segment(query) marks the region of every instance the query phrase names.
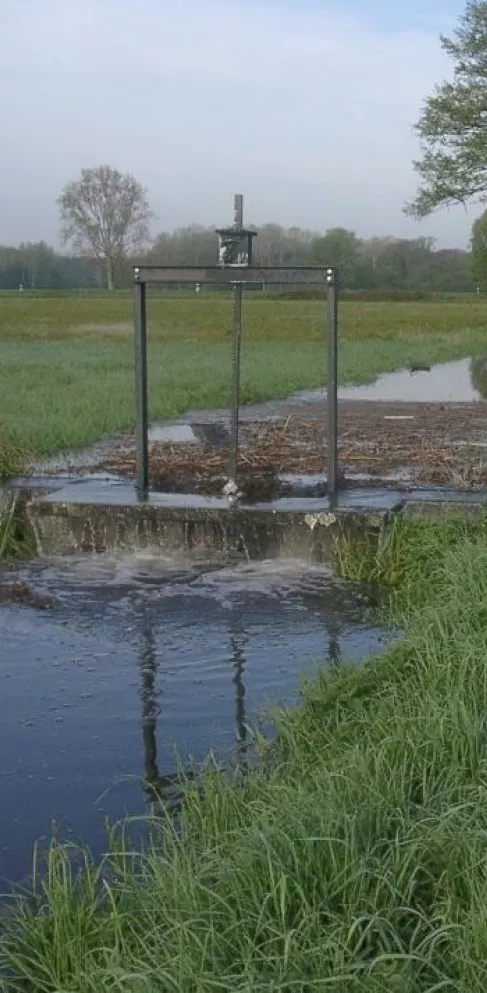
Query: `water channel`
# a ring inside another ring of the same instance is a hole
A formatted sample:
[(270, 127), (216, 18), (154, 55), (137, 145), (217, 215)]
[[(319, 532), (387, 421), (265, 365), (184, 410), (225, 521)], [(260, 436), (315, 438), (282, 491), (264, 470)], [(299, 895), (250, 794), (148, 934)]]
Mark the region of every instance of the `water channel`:
[(162, 784), (174, 775), (179, 759), (201, 761), (210, 748), (221, 761), (238, 760), (251, 724), (269, 730), (266, 705), (295, 702), (302, 674), (315, 672), (317, 665), (357, 664), (362, 657), (379, 652), (386, 636), (373, 617), (365, 591), (332, 579), (327, 568), (294, 561), (235, 564), (218, 561), (192, 563), (147, 555), (82, 557), (48, 562), (35, 561), (15, 570), (4, 570), (0, 578), (30, 592), (16, 602), (5, 596), (0, 607), (0, 635), (2, 650), (0, 709), (0, 877), (2, 887), (29, 874), (34, 841), (51, 837), (53, 824), (58, 837), (90, 845), (96, 854), (106, 849), (105, 821), (148, 810), (148, 793), (143, 783)]

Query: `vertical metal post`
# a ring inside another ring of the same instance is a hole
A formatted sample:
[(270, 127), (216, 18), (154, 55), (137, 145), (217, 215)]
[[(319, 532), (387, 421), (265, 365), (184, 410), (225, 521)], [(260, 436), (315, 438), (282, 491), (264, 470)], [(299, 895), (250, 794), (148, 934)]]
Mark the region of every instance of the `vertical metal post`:
[(338, 485), (338, 454), (337, 431), (337, 400), (338, 378), (337, 348), (338, 328), (338, 291), (336, 270), (328, 269), (326, 274), (327, 288), (328, 342), (327, 406), (328, 415), (327, 446), (327, 484), (328, 496), (332, 499), (336, 496)]
[(243, 194), (234, 194), (234, 226), (237, 231), (243, 228)]
[(136, 380), (135, 384), (136, 402), (136, 487), (140, 495), (146, 495), (149, 483), (148, 442), (148, 399), (147, 376), (147, 332), (146, 309), (146, 283), (135, 282), (134, 289), (134, 317), (135, 339), (135, 368)]
[(236, 485), (237, 479), (238, 446), (239, 436), (240, 377), (241, 329), (242, 297), (242, 286), (239, 282), (233, 286), (233, 315), (232, 338), (232, 395), (231, 410), (230, 443), (229, 480)]
[[(242, 287), (241, 283), (235, 283), (233, 289), (233, 314), (232, 337), (232, 391), (230, 437), (229, 478), (230, 483), (237, 485), (237, 473), (239, 429), (240, 383), (241, 328), (242, 310)], [(236, 231), (241, 230), (243, 226), (243, 197), (240, 193), (234, 196), (234, 227)]]

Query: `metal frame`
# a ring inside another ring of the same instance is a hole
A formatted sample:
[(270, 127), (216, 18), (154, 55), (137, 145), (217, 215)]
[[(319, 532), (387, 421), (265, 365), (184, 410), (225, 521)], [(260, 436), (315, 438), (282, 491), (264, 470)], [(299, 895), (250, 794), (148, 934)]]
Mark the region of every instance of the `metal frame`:
[[(328, 496), (333, 499), (338, 488), (337, 399), (338, 274), (334, 267), (266, 267), (241, 264), (230, 264), (211, 267), (179, 267), (142, 265), (134, 267), (134, 308), (136, 399), (136, 433), (137, 459), (136, 486), (140, 497), (146, 497), (149, 486), (147, 343), (147, 296), (146, 289), (148, 285), (188, 284), (206, 284), (212, 286), (227, 286), (233, 288), (232, 374), (231, 431), (229, 462), (229, 495), (236, 498), (238, 493), (237, 472), (240, 391), (241, 316), (242, 290), (246, 287), (267, 286), (320, 286), (327, 301), (328, 357), (327, 397), (328, 420), (327, 441), (327, 482)], [(243, 234), (251, 236), (252, 232), (242, 229), (241, 203), (234, 229), (222, 229), (226, 235), (233, 230), (236, 238)]]

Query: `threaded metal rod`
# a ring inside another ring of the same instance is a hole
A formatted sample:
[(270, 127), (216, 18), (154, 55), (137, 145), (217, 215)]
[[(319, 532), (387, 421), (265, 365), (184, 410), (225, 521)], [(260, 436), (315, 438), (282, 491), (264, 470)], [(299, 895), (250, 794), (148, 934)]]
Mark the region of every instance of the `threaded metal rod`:
[(327, 400), (328, 419), (327, 432), (327, 485), (328, 495), (331, 499), (335, 498), (338, 485), (338, 455), (337, 432), (337, 381), (338, 377), (337, 354), (338, 309), (336, 277), (333, 271), (327, 278), (328, 344)]
[(239, 434), (240, 379), (241, 335), (242, 300), (242, 284), (236, 283), (233, 289), (233, 316), (232, 339), (232, 392), (230, 438), (229, 480), (237, 484), (237, 474)]
[(149, 484), (148, 443), (148, 398), (147, 375), (147, 334), (146, 311), (146, 288), (145, 283), (135, 283), (134, 288), (135, 362), (136, 424), (136, 486), (139, 496), (146, 496)]

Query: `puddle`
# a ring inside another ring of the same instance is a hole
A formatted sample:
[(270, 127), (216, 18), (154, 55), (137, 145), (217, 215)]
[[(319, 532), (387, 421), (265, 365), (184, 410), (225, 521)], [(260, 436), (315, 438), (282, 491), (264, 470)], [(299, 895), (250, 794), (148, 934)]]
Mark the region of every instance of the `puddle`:
[[(280, 473), (277, 477), (278, 482), (285, 492), (294, 493), (307, 497), (317, 497), (326, 496), (327, 488), (326, 475), (322, 473), (304, 473), (300, 475), (289, 473)], [(400, 483), (409, 482), (412, 477), (411, 469), (405, 466), (399, 466), (388, 472), (380, 472), (380, 483)], [(347, 465), (346, 480), (355, 486), (361, 482), (377, 483), (377, 476), (370, 472), (359, 472), (350, 470)], [(368, 491), (375, 493), (378, 489), (380, 498), (384, 488), (375, 486), (373, 491)], [(357, 488), (352, 492), (357, 493)], [(364, 462), (367, 456), (364, 455)]]
[[(117, 449), (121, 453), (132, 450), (134, 445), (134, 435), (126, 434), (113, 438), (107, 438), (93, 444), (84, 449), (58, 453), (46, 459), (34, 461), (31, 468), (34, 474), (69, 474), (76, 471), (93, 469), (112, 457)], [(148, 434), (150, 442), (179, 445), (203, 445), (210, 448), (228, 448), (230, 440), (228, 426), (217, 421), (213, 422), (211, 418), (207, 421), (187, 423), (187, 419), (172, 423), (155, 423), (150, 426)]]
[(402, 370), (379, 377), (376, 382), (366, 386), (342, 388), (339, 392), (339, 398), (345, 400), (407, 401), (412, 402), (467, 403), (478, 402), (486, 399), (474, 385), (472, 374), (472, 364), (470, 358), (434, 366), (428, 371), (416, 371)]
[(149, 429), (149, 441), (162, 443), (183, 444), (203, 444), (209, 447), (228, 447), (230, 439), (229, 432), (223, 425), (208, 423), (194, 423), (190, 424), (178, 422), (171, 424), (154, 424)]
[(290, 561), (231, 566), (216, 560), (202, 565), (149, 555), (83, 557), (44, 564), (37, 562), (8, 573), (11, 580), (25, 584), (36, 597), (49, 599), (51, 610), (39, 610), (29, 602), (0, 605), (0, 636), (2, 643), (0, 711), (0, 788), (4, 815), (0, 820), (0, 879), (19, 879), (29, 872), (34, 840), (50, 837), (53, 822), (62, 837), (89, 844), (98, 854), (105, 849), (105, 818), (114, 821), (125, 813), (144, 813), (148, 800), (142, 780), (170, 782), (176, 770), (175, 752), (198, 761), (211, 749), (224, 760), (236, 755), (246, 737), (246, 724), (257, 722), (267, 703), (293, 703), (301, 674), (314, 672), (318, 663), (351, 664), (380, 650), (386, 635), (373, 621), (363, 591), (332, 579), (326, 568)]
[[(343, 387), (338, 390), (339, 399), (346, 400), (396, 401), (434, 403), (471, 403), (485, 400), (487, 396), (487, 358), (482, 357), (475, 359), (466, 359), (434, 365), (430, 370), (413, 371), (405, 369), (382, 375), (369, 385)], [(323, 390), (301, 391), (294, 396), (296, 400), (321, 401), (325, 396)]]
[(154, 442), (181, 444), (197, 444), (199, 440), (191, 426), (187, 424), (175, 424), (173, 425), (155, 425), (150, 428), (148, 433), (149, 441)]

